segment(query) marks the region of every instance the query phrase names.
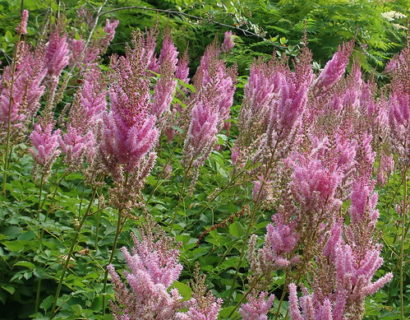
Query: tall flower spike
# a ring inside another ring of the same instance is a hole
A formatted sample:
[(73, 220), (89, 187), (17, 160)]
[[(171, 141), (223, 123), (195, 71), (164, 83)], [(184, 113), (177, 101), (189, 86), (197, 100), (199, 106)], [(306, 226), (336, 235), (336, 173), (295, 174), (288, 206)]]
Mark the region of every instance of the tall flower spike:
[(44, 175), (47, 176), (53, 163), (60, 153), (59, 149), (59, 145), (58, 141), (60, 136), (60, 130), (53, 131), (54, 123), (47, 123), (45, 124), (37, 124), (34, 126), (34, 130), (30, 135), (31, 142), (33, 147), (30, 150), (34, 159), (41, 168)]
[(176, 72), (175, 73), (175, 77), (181, 80), (186, 83), (190, 82), (189, 81), (189, 62), (188, 53), (186, 50), (183, 54), (181, 59), (179, 59), (177, 66)]
[(267, 231), (263, 248), (260, 250), (260, 254), (263, 260), (265, 265), (270, 266), (274, 268), (284, 268), (288, 267), (292, 263), (284, 255), (291, 252), (295, 247), (297, 243), (298, 239), (297, 233), (293, 230), (292, 226), (280, 223), (276, 223), (276, 225), (270, 224), (267, 227)]
[(27, 45), (26, 46), (23, 42), (19, 49), (20, 58), (15, 69), (13, 86), (11, 88), (12, 71), (10, 67), (5, 67), (0, 84), (0, 127), (3, 127), (10, 121), (13, 128), (24, 128), (25, 123), (31, 120), (40, 107), (40, 99), (44, 92), (43, 80), (47, 72), (44, 63), (43, 56), (43, 50), (40, 48), (34, 52), (30, 51)]
[(25, 34), (27, 34), (27, 25), (29, 14), (28, 10), (23, 10), (21, 16), (21, 21), (19, 25), (16, 29), (17, 32), (22, 35)]
[(112, 265), (108, 267), (114, 286), (116, 301), (112, 306), (115, 319), (138, 319), (149, 320), (153, 319), (164, 320), (175, 319), (176, 312), (181, 306), (181, 297), (176, 289), (172, 289), (169, 293), (167, 289), (179, 276), (183, 266), (178, 263), (179, 251), (171, 248), (169, 239), (163, 236), (157, 241), (151, 233), (143, 234), (141, 242), (133, 235), (135, 246), (131, 253), (125, 248), (122, 249), (124, 255), (130, 272), (126, 274), (127, 285), (123, 283)]
[(350, 214), (352, 223), (357, 223), (362, 221), (366, 219), (373, 226), (374, 226), (379, 216), (378, 210), (376, 208), (378, 197), (377, 193), (373, 193), (373, 187), (368, 185), (361, 178), (353, 184), (351, 199)]
[(68, 65), (69, 61), (69, 50), (67, 41), (66, 36), (60, 36), (58, 32), (54, 31), (51, 35), (47, 46), (45, 60), (46, 58), (46, 67), (47, 65), (49, 75), (56, 77), (60, 76), (63, 69)]
[(125, 57), (121, 57), (114, 67), (116, 73), (112, 76), (115, 80), (110, 89), (109, 93), (111, 101), (111, 108), (110, 112), (104, 115), (103, 135), (100, 147), (106, 163), (112, 169), (122, 165), (127, 172), (133, 172), (138, 166), (147, 153), (153, 148), (158, 136), (158, 131), (155, 127), (156, 117), (149, 115), (149, 83), (147, 77), (143, 74), (145, 71), (143, 66), (131, 65), (138, 62)]
[(233, 35), (231, 31), (226, 31), (224, 34), (224, 40), (221, 47), (223, 52), (229, 52), (235, 45), (234, 41), (233, 40)]
[(268, 319), (267, 315), (269, 311), (272, 306), (274, 298), (274, 295), (269, 295), (265, 292), (261, 292), (258, 297), (249, 297), (247, 303), (241, 305), (239, 312), (241, 315), (243, 320), (266, 320)]
[(317, 79), (315, 83), (315, 88), (323, 92), (329, 89), (340, 80), (344, 73), (354, 46), (354, 42), (352, 40), (351, 42), (345, 43), (338, 47), (338, 51), (334, 55), (330, 61), (328, 61), (324, 68)]

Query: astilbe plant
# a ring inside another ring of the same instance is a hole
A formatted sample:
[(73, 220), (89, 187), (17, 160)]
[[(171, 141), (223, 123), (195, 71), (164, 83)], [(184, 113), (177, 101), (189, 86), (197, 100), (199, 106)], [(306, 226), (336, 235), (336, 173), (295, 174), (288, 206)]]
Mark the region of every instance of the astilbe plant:
[(102, 116), (106, 109), (107, 104), (106, 99), (107, 92), (102, 73), (97, 67), (91, 66), (85, 73), (82, 86), (77, 93), (74, 104), (71, 107), (67, 127), (67, 132), (63, 134), (60, 140), (60, 145), (66, 161), (70, 167), (77, 167), (86, 159), (91, 163), (96, 153), (97, 144), (96, 137), (102, 121)]
[(219, 59), (220, 49), (214, 42), (206, 50), (194, 78), (194, 85), (197, 91), (193, 95), (191, 104), (189, 125), (184, 143), (184, 151), (183, 164), (186, 171), (186, 175), (192, 177), (191, 187), (195, 184), (197, 178), (199, 167), (203, 165), (213, 148), (216, 140), (216, 135), (223, 127), (225, 122), (229, 117), (235, 90), (235, 69), (227, 68), (222, 60)]
[(45, 91), (44, 81), (47, 71), (44, 56), (44, 48), (41, 46), (33, 50), (30, 46), (24, 42), (20, 42), (17, 47), (16, 57), (17, 60), (14, 69), (10, 66), (5, 68), (2, 75), (0, 85), (0, 126), (2, 130), (0, 137), (3, 141), (6, 137), (4, 133), (10, 130), (10, 134), (14, 139), (18, 139), (18, 135), (27, 131), (27, 125), (33, 118), (40, 107), (40, 100)]
[[(343, 43), (316, 79), (312, 70), (312, 53), (305, 47), (291, 69), (286, 59), (257, 60), (252, 64), (238, 120), (239, 134), (232, 149), (232, 182), (252, 187), (251, 211), (247, 237), (253, 231), (261, 210), (272, 216), (263, 241), (251, 234), (248, 249), (249, 270), (247, 288), (231, 314), (238, 310), (244, 320), (267, 320), (273, 304), (274, 295), (270, 294), (273, 274), (278, 272), (286, 274), (276, 316), (280, 314), (282, 302), (289, 292), (289, 309), (292, 320), (359, 320), (363, 318), (365, 298), (376, 292), (393, 278), (391, 272), (373, 280), (383, 261), (376, 228), (379, 215), (373, 175), (375, 160), (380, 159), (377, 181), (384, 185), (395, 164), (402, 170), (405, 184), (409, 163), (410, 133), (409, 48), (393, 59), (387, 70), (392, 77), (392, 85), (380, 95), (373, 80), (366, 81), (357, 63), (353, 62), (350, 74), (344, 76), (355, 43)], [(54, 315), (65, 275), (86, 217), (90, 215), (97, 188), (108, 182), (109, 204), (118, 210), (118, 221), (105, 281), (110, 273), (115, 293), (112, 309), (116, 319), (216, 320), (224, 302), (206, 288), (204, 276), (195, 275), (192, 297), (186, 302), (173, 286), (180, 276), (183, 267), (179, 262), (180, 251), (162, 231), (148, 227), (140, 232), (142, 237), (133, 236), (133, 250), (121, 249), (128, 268), (123, 281), (112, 264), (120, 233), (127, 218), (138, 208), (147, 208), (142, 191), (146, 180), (154, 167), (162, 133), (172, 140), (174, 124), (182, 129), (184, 140), (181, 160), (186, 179), (191, 179), (191, 193), (199, 175), (199, 171), (215, 147), (218, 133), (229, 127), (236, 82), (236, 68), (227, 66), (222, 58), (234, 47), (232, 32), (226, 32), (223, 44), (209, 44), (191, 81), (187, 52), (180, 56), (169, 32), (165, 33), (161, 49), (157, 55), (157, 30), (134, 34), (131, 47), (127, 47), (125, 56), (112, 56), (108, 72), (100, 70), (98, 61), (114, 38), (119, 21), (107, 19), (102, 37), (95, 39), (70, 39), (61, 26), (53, 28), (48, 42), (33, 49), (21, 39), (27, 32), (28, 11), (23, 11), (20, 24), (16, 30), (20, 37), (12, 66), (4, 68), (0, 86), (0, 138), (7, 141), (7, 154), (10, 141), (21, 141), (34, 122), (34, 128), (29, 136), (32, 146), (30, 150), (43, 184), (59, 154), (63, 153), (68, 172), (81, 171), (93, 188), (90, 204), (83, 216), (64, 266), (53, 304)], [(60, 122), (55, 120), (55, 109), (73, 74), (80, 79), (73, 101), (60, 113)], [(173, 101), (178, 83), (185, 85), (177, 94), (178, 102)], [(168, 179), (172, 166), (168, 162), (163, 172)], [(408, 203), (405, 199), (401, 205), (404, 220)], [(298, 298), (297, 286), (302, 287), (302, 297)], [(236, 273), (242, 270), (239, 262)]]
[[(300, 114), (300, 119), (307, 120), (313, 125), (300, 125), (293, 139), (293, 150), (276, 160), (282, 165), (281, 201), (271, 201), (270, 207), (277, 212), (272, 218), (273, 223), (268, 225), (263, 247), (258, 250), (256, 236), (251, 237), (249, 248), (249, 257), (251, 274), (248, 278), (249, 292), (266, 290), (270, 283), (273, 271), (280, 269), (285, 269), (290, 292), (290, 313), (293, 320), (312, 319), (363, 319), (365, 297), (376, 292), (393, 277), (390, 273), (372, 283), (372, 278), (383, 262), (380, 256), (381, 245), (377, 243), (374, 232), (378, 216), (376, 208), (377, 200), (372, 175), (375, 158), (373, 135), (381, 132), (372, 128), (372, 124), (385, 125), (385, 108), (382, 101), (376, 101), (369, 88), (370, 84), (364, 82), (360, 71), (355, 64), (349, 77), (342, 77), (352, 48), (351, 43), (343, 46), (322, 73), (330, 73), (320, 77), (314, 83), (307, 81), (304, 91), (313, 87), (312, 94), (305, 92), (305, 113)], [(262, 109), (273, 110), (268, 101), (275, 101), (275, 94), (269, 95), (269, 81), (261, 82), (262, 78), (272, 74), (271, 68), (281, 69), (280, 64), (270, 66), (259, 62), (254, 67), (257, 72), (251, 80), (267, 84), (261, 86), (264, 98), (255, 100), (256, 95), (250, 91), (242, 110), (242, 116), (259, 101)], [(286, 127), (282, 123), (292, 123), (294, 118), (286, 114), (286, 122), (269, 119), (273, 125), (262, 122), (250, 125), (245, 122), (246, 118), (241, 118), (243, 132), (250, 137), (245, 139), (240, 135), (238, 141), (245, 145), (269, 132), (269, 125), (277, 132), (275, 138), (281, 137)], [(257, 204), (266, 199), (273, 184), (264, 176), (254, 184), (253, 199)], [(296, 293), (296, 283), (307, 276), (312, 295), (305, 287), (299, 303)], [(351, 197), (350, 217), (344, 221), (342, 203)], [(240, 154), (235, 156), (236, 164), (246, 165)], [(311, 261), (315, 262), (316, 268), (311, 268)], [(337, 108), (330, 106), (337, 100)], [(285, 297), (286, 288), (280, 300)], [(268, 190), (260, 188), (264, 184)], [(273, 111), (261, 111), (265, 114)], [(251, 89), (251, 81), (247, 88)], [(283, 89), (284, 82), (279, 87)]]
[[(130, 271), (125, 273), (126, 283), (124, 284), (113, 266), (109, 264), (108, 269), (114, 286), (116, 301), (112, 306), (115, 318), (123, 320), (127, 319), (168, 320), (216, 320), (222, 303), (222, 299), (217, 299), (207, 291), (204, 282), (205, 278), (197, 275), (197, 282), (194, 286), (194, 297), (188, 301), (184, 301), (176, 288), (170, 289), (171, 285), (178, 279), (183, 267), (178, 261), (180, 251), (174, 247), (173, 241), (159, 230), (155, 230), (157, 236), (154, 236), (152, 226), (141, 232), (141, 240), (133, 234), (134, 247), (131, 253), (124, 247), (122, 251)], [(189, 308), (186, 312), (178, 311), (184, 308)]]

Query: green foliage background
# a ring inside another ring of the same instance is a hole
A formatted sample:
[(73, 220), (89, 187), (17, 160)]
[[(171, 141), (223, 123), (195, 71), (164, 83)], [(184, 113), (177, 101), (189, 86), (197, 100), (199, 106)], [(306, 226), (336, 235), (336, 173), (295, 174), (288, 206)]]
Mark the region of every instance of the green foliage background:
[[(322, 67), (335, 51), (341, 42), (355, 38), (358, 45), (355, 53), (365, 70), (378, 77), (386, 61), (404, 46), (409, 18), (402, 17), (389, 22), (381, 13), (395, 11), (410, 16), (410, 0), (387, 1), (349, 0), (237, 0), (225, 1), (203, 0), (172, 0), (162, 1), (114, 0), (108, 2), (105, 11), (128, 6), (136, 6), (169, 11), (161, 12), (135, 8), (107, 13), (104, 17), (119, 19), (121, 23), (110, 53), (115, 52), (122, 53), (133, 29), (144, 29), (156, 26), (160, 29), (170, 28), (180, 52), (188, 48), (193, 68), (197, 65), (205, 47), (217, 36), (221, 40), (225, 31), (232, 30), (237, 34), (236, 47), (225, 59), (230, 63), (237, 63), (239, 68), (238, 97), (244, 84), (249, 65), (256, 56), (269, 57), (274, 50), (291, 57), (297, 55), (305, 31), (318, 68)], [(223, 309), (220, 318), (225, 320), (233, 305), (241, 300), (240, 290), (247, 278), (247, 260), (239, 258), (250, 232), (247, 228), (249, 217), (245, 216), (210, 232), (198, 246), (197, 241), (200, 234), (216, 223), (222, 222), (251, 201), (251, 184), (235, 185), (214, 198), (215, 190), (220, 190), (230, 183), (229, 178), (232, 169), (229, 150), (235, 138), (221, 133), (218, 137), (221, 150), (213, 152), (202, 169), (194, 197), (184, 194), (183, 169), (180, 164), (182, 141), (175, 140), (171, 145), (162, 140), (158, 162), (144, 191), (149, 211), (162, 226), (182, 244), (181, 255), (184, 271), (176, 285), (186, 300), (192, 295), (187, 283), (197, 263), (208, 276), (207, 285), (227, 301), (231, 306)], [(19, 145), (13, 155), (8, 198), (0, 196), (0, 299), (1, 319), (26, 319), (32, 316), (36, 278), (43, 278), (44, 284), (41, 312), (31, 317), (38, 319), (48, 319), (41, 314), (50, 309), (57, 276), (61, 270), (62, 261), (76, 230), (76, 223), (87, 205), (91, 190), (85, 186), (81, 175), (71, 174), (63, 179), (64, 169), (61, 163), (54, 164), (55, 172), (45, 189), (46, 200), (42, 210), (38, 210), (38, 186), (33, 182), (31, 174), (33, 164), (25, 145)], [(96, 201), (91, 204), (95, 214), (88, 219), (75, 250), (74, 259), (64, 283), (65, 289), (58, 303), (60, 310), (56, 319), (112, 319), (100, 315), (102, 284), (101, 277), (114, 238), (116, 213), (109, 209), (99, 212), (99, 205)], [(84, 7), (93, 12), (103, 1), (67, 0), (58, 2), (31, 0), (0, 0), (0, 59), (6, 64), (9, 59), (16, 39), (14, 29), (18, 22), (21, 4), (31, 12), (28, 39), (34, 43), (39, 40), (47, 17), (57, 17), (59, 11), (72, 35), (78, 37), (85, 34), (89, 26), (78, 18), (77, 11)], [(381, 190), (379, 199), (381, 240), (385, 245), (384, 254), (386, 261), (380, 274), (390, 271), (397, 272), (398, 232), (398, 216), (393, 205), (404, 188), (398, 175), (394, 175), (387, 186)], [(367, 319), (399, 320), (398, 281), (396, 277), (388, 286), (367, 300)], [(131, 246), (129, 233), (136, 230), (143, 220), (129, 219), (120, 238), (120, 245)], [(263, 236), (272, 212), (261, 212), (253, 232)], [(284, 276), (279, 272), (273, 280), (273, 293), (280, 297)], [(410, 271), (407, 267), (405, 278), (408, 307), (405, 313), (410, 317)], [(35, 240), (39, 229), (45, 229), (48, 235), (41, 245)], [(167, 177), (163, 171), (168, 164), (173, 166), (172, 176)], [(125, 265), (119, 252), (116, 259), (120, 272)], [(285, 315), (287, 306), (284, 302), (281, 312)], [(405, 249), (408, 256), (410, 246), (407, 242)], [(240, 105), (234, 105), (233, 112), (239, 109)], [(238, 319), (240, 315), (236, 314), (230, 319)]]

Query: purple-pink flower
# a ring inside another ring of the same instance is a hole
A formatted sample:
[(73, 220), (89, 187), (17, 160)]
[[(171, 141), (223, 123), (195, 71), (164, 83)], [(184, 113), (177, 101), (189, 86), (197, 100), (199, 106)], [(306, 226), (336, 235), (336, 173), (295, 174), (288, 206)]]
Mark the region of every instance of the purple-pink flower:
[(233, 40), (233, 35), (231, 31), (226, 31), (224, 34), (224, 40), (222, 44), (221, 48), (223, 52), (229, 52), (235, 45), (234, 41)]
[(53, 130), (54, 125), (51, 123), (46, 124), (36, 124), (33, 131), (30, 135), (31, 142), (33, 147), (30, 150), (36, 162), (41, 166), (49, 168), (54, 161), (60, 153), (59, 148), (59, 144), (60, 130)]
[(29, 11), (27, 10), (23, 10), (21, 14), (21, 21), (19, 25), (16, 29), (17, 32), (22, 35), (25, 34), (27, 34), (27, 24), (29, 15)]
[(50, 36), (46, 51), (46, 55), (45, 57), (49, 75), (56, 77), (60, 76), (63, 69), (68, 65), (70, 57), (69, 52), (69, 47), (66, 36), (60, 36), (58, 32), (54, 31)]
[(241, 315), (243, 320), (266, 320), (268, 319), (267, 315), (269, 311), (272, 306), (274, 298), (274, 295), (270, 295), (266, 292), (261, 292), (257, 297), (251, 296), (249, 297), (247, 302), (241, 305), (239, 312)]
[(315, 83), (315, 87), (322, 92), (326, 91), (334, 85), (340, 80), (344, 73), (354, 46), (354, 42), (350, 41), (352, 42), (345, 43), (338, 47), (338, 51), (334, 55), (330, 61), (328, 61), (324, 68), (317, 79)]

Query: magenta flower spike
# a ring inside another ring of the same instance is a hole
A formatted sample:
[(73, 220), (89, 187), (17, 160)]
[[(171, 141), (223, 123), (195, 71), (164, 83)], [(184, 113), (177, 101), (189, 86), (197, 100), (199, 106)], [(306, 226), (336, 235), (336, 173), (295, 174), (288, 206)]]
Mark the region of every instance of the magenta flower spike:
[(188, 54), (189, 53), (185, 52), (182, 57), (182, 58), (178, 60), (177, 68), (176, 69), (175, 73), (175, 77), (181, 80), (186, 83), (189, 83), (189, 63)]
[(69, 52), (69, 46), (67, 41), (66, 36), (60, 36), (58, 32), (56, 31), (51, 34), (47, 47), (45, 59), (46, 59), (46, 67), (47, 65), (49, 75), (55, 77), (59, 77), (63, 69), (68, 65), (70, 57)]
[(349, 42), (341, 45), (330, 61), (328, 61), (324, 68), (317, 79), (315, 83), (315, 87), (322, 92), (326, 91), (339, 81), (344, 74), (351, 54), (354, 46), (354, 42)]
[[(10, 84), (12, 76), (10, 67), (5, 67), (0, 84), (0, 127), (5, 127), (10, 119), (11, 125), (15, 128), (24, 128), (26, 123), (31, 120), (40, 107), (40, 101), (45, 89), (43, 82), (47, 72), (43, 62), (43, 55), (39, 52), (30, 52), (27, 46), (23, 44), (21, 48), (19, 61), (17, 64), (14, 76), (14, 81), (12, 91)], [(10, 96), (12, 92), (12, 97)]]
[(164, 64), (168, 64), (167, 68), (169, 68), (175, 71), (178, 63), (178, 52), (173, 42), (170, 34), (166, 33), (163, 41), (162, 46), (159, 57), (158, 62), (160, 66), (163, 66)]
[(234, 41), (233, 40), (233, 33), (230, 31), (226, 31), (224, 34), (224, 40), (221, 47), (222, 51), (226, 53), (232, 50), (232, 49), (235, 45)]
[(60, 153), (59, 149), (59, 145), (58, 141), (60, 136), (60, 130), (53, 131), (53, 123), (49, 123), (45, 125), (37, 124), (34, 127), (34, 131), (30, 135), (31, 142), (33, 147), (30, 150), (36, 162), (41, 166), (49, 168), (54, 161)]
[(104, 39), (104, 44), (107, 46), (111, 43), (115, 36), (116, 30), (119, 24), (119, 20), (112, 20), (106, 19), (106, 23), (104, 27), (104, 31), (106, 34), (105, 38)]
[(376, 208), (378, 197), (377, 193), (373, 193), (373, 187), (367, 184), (361, 179), (357, 180), (359, 181), (354, 182), (352, 190), (351, 199), (350, 214), (352, 223), (357, 223), (362, 221), (366, 219), (374, 226), (379, 216), (379, 212)]
[(29, 11), (27, 10), (23, 10), (21, 16), (21, 21), (19, 25), (16, 29), (17, 32), (22, 35), (25, 34), (27, 34), (27, 24), (29, 16)]

